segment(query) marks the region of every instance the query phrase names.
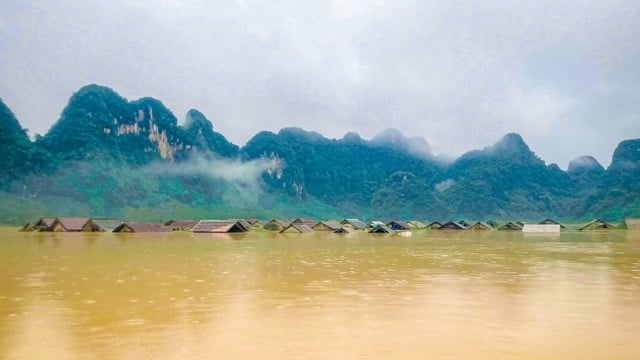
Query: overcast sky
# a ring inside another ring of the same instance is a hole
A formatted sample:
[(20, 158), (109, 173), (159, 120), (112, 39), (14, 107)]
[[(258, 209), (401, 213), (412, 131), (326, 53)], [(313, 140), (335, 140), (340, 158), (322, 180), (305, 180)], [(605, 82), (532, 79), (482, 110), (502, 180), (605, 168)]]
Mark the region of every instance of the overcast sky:
[(455, 1), (345, 1), (220, 1), (202, 0), (18, 1), (0, 0), (0, 96), (31, 134), (44, 134), (58, 119), (71, 94), (90, 82), (108, 86), (131, 101), (148, 95), (162, 101), (182, 121), (189, 108), (202, 111), (229, 140), (241, 146), (260, 130), (276, 131), (289, 125), (316, 131), (330, 138), (339, 138), (353, 130), (368, 139), (388, 128), (397, 128), (408, 136), (424, 136), (433, 153), (454, 156), (493, 144), (508, 132), (518, 132), (541, 159), (565, 168), (570, 160), (580, 155), (591, 154), (606, 167), (610, 162), (612, 153), (619, 141), (640, 136), (640, 0), (560, 1), (555, 0)]

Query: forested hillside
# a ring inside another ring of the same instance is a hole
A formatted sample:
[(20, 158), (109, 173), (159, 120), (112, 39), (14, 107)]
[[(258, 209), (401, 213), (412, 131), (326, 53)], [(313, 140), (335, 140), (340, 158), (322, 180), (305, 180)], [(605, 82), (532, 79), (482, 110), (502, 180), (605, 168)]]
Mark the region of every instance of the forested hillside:
[(606, 169), (588, 155), (574, 159), (566, 171), (537, 157), (518, 133), (507, 134), (496, 144), (467, 153), (451, 163), (435, 158), (423, 138), (407, 138), (397, 130), (387, 129), (371, 140), (362, 139), (357, 133), (349, 133), (341, 139), (329, 139), (317, 133), (297, 128), (284, 128), (277, 133), (259, 132), (241, 148), (227, 140), (201, 112), (191, 109), (180, 126), (175, 115), (159, 100), (148, 98), (130, 101), (105, 86), (87, 85), (73, 95), (58, 120), (46, 134), (31, 141), (9, 108), (0, 101), (0, 201), (0, 222), (17, 224), (42, 216), (108, 216), (140, 221), (179, 218), (279, 217), (308, 216), (319, 218), (357, 217), (361, 218), (437, 220), (454, 219), (541, 219), (549, 216), (567, 220), (601, 216), (608, 221), (640, 216), (640, 139), (622, 141), (614, 152), (612, 164)]

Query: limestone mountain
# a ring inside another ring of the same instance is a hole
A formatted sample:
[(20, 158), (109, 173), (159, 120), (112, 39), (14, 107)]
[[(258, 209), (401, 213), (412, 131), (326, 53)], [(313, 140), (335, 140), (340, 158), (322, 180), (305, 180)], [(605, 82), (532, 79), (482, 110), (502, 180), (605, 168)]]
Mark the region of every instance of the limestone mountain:
[(25, 130), (20, 125), (12, 111), (11, 111), (0, 98), (0, 155), (0, 188), (5, 188), (14, 180), (35, 169), (39, 169), (46, 159), (46, 154), (37, 146), (30, 141)]
[(178, 125), (175, 115), (160, 101), (152, 98), (144, 98), (130, 102), (109, 88), (97, 85), (87, 85), (73, 95), (58, 121), (41, 140), (42, 146), (46, 149), (58, 160), (79, 160), (97, 158), (104, 156), (120, 159), (132, 164), (146, 164), (152, 161), (161, 160), (172, 161), (186, 157), (194, 149), (213, 152), (221, 156), (236, 156), (238, 147), (231, 144), (220, 134), (214, 132), (212, 125), (202, 114), (194, 110), (189, 113), (186, 129)]
[(548, 165), (534, 154), (518, 134), (512, 133), (506, 135), (499, 141), (493, 145), (480, 150), (471, 151), (463, 155), (448, 168), (443, 183), (449, 184), (439, 192), (439, 198), (446, 205), (442, 212), (450, 216), (472, 218), (480, 214), (486, 217), (506, 218), (521, 217), (529, 218), (547, 214), (555, 216), (566, 216), (566, 203), (572, 203), (572, 195), (569, 189), (571, 184), (568, 175), (555, 164)]
[(46, 134), (32, 143), (9, 108), (0, 100), (0, 215), (21, 223), (25, 214), (83, 216), (109, 216), (144, 221), (172, 218), (312, 216), (318, 218), (352, 217), (389, 220), (394, 219), (444, 220), (457, 219), (539, 219), (543, 218), (578, 219), (601, 217), (606, 220), (618, 220), (626, 216), (640, 217), (640, 139), (622, 141), (614, 152), (612, 164), (605, 170), (593, 157), (585, 156), (573, 160), (566, 172), (554, 164), (547, 164), (535, 154), (517, 133), (508, 134), (491, 146), (468, 152), (454, 161), (442, 161), (431, 154), (428, 143), (422, 138), (406, 136), (398, 130), (388, 129), (369, 141), (354, 133), (348, 133), (341, 139), (329, 139), (318, 133), (298, 128), (285, 128), (277, 132), (260, 131), (241, 148), (229, 142), (201, 112), (194, 110), (188, 111), (183, 125), (179, 125), (176, 116), (159, 100), (148, 98), (130, 101), (105, 86), (87, 85), (73, 95), (58, 120)]
[(619, 143), (613, 154), (611, 164), (605, 171), (592, 194), (585, 201), (584, 210), (585, 212), (611, 218), (636, 217), (640, 214), (640, 139), (624, 140)]

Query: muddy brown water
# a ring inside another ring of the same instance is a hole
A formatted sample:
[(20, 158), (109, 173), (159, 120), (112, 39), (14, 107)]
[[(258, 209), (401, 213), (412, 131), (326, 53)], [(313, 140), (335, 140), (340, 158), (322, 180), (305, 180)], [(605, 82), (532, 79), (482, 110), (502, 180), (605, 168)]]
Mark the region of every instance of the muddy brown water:
[(628, 231), (565, 233), (551, 237), (505, 232), (459, 232), (417, 231), (410, 237), (362, 234), (337, 235), (328, 233), (296, 234), (251, 233), (219, 236), (206, 234), (19, 233), (16, 228), (0, 228), (0, 359), (393, 359), (637, 359), (640, 352), (640, 232)]

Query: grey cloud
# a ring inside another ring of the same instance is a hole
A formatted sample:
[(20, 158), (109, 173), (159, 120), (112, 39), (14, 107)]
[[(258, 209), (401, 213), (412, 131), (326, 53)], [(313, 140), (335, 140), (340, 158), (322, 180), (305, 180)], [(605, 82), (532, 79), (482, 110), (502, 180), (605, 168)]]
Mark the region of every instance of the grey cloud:
[(599, 1), (565, 2), (462, 1), (453, 3), (432, 1), (348, 1), (320, 2), (201, 1), (179, 2), (166, 1), (54, 2), (39, 0), (23, 5), (10, 2), (0, 3), (0, 50), (0, 95), (32, 133), (43, 133), (56, 121), (70, 95), (84, 84), (98, 83), (110, 86), (129, 99), (151, 96), (160, 99), (181, 118), (189, 108), (197, 108), (213, 120), (215, 128), (240, 146), (260, 130), (278, 131), (281, 127), (296, 126), (337, 138), (352, 130), (369, 139), (387, 127), (401, 129), (404, 134), (425, 138), (433, 153), (455, 155), (491, 144), (508, 132), (519, 132), (534, 151), (545, 160), (563, 165), (576, 156), (587, 152), (605, 164), (619, 140), (640, 135), (640, 102), (627, 100), (636, 97), (639, 78), (627, 75), (637, 73), (640, 48), (640, 4), (636, 1)]

